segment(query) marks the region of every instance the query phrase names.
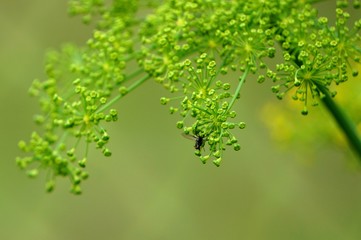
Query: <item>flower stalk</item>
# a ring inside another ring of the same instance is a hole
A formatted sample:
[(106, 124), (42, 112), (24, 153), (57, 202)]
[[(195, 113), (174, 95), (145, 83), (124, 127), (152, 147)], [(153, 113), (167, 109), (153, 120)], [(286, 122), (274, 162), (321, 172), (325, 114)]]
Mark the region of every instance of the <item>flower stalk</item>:
[(322, 86), (318, 86), (319, 91), (324, 95), (321, 99), (321, 100), (324, 105), (328, 110), (331, 115), (332, 115), (339, 127), (343, 132), (348, 142), (353, 149), (356, 154), (357, 154), (359, 161), (361, 161), (361, 141), (360, 137), (357, 132), (356, 126), (355, 125), (352, 121), (346, 114), (338, 105), (334, 100), (327, 89), (326, 88)]

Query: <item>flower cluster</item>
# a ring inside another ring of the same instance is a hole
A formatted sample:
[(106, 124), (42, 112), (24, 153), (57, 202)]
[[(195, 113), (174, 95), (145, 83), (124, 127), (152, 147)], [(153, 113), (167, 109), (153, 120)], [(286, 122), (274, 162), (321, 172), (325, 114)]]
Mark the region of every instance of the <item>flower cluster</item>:
[(213, 58), (222, 57), (222, 67), (226, 72), (228, 68), (244, 71), (248, 66), (253, 74), (259, 69), (267, 68), (262, 58), (267, 57), (273, 57), (275, 53), (274, 40), (275, 28), (272, 22), (273, 16), (286, 7), (277, 2), (267, 1), (262, 2), (232, 1), (198, 1), (194, 0), (190, 1), (180, 0), (182, 1), (167, 1), (153, 14), (148, 16), (141, 29), (142, 43), (141, 54), (138, 59), (139, 64), (153, 77), (167, 88), (171, 89), (179, 77), (178, 64), (191, 55), (197, 53), (206, 53)]
[[(195, 138), (195, 154), (200, 157), (204, 164), (212, 156), (216, 158), (212, 161), (217, 167), (221, 163), (223, 151), (225, 150), (227, 145), (232, 146), (235, 151), (241, 150), (237, 138), (230, 132), (237, 127), (242, 129), (246, 126), (244, 122), (234, 123), (228, 119), (234, 119), (237, 115), (235, 111), (231, 110), (235, 100), (239, 97), (240, 86), (233, 95), (231, 92), (231, 84), (217, 80), (219, 69), (216, 64), (216, 61), (209, 59), (205, 53), (195, 60), (195, 65), (191, 60), (187, 59), (180, 65), (181, 78), (179, 79), (182, 95), (174, 98), (174, 100), (181, 99), (179, 107), (170, 106), (170, 112), (173, 113), (179, 111), (182, 118), (177, 124), (177, 128), (182, 129), (184, 134)], [(163, 97), (160, 102), (165, 105), (172, 99)], [(202, 149), (206, 147), (206, 143), (209, 147), (209, 152), (203, 154)], [(240, 79), (240, 84), (242, 84), (247, 73), (246, 72), (242, 79)], [(191, 123), (187, 124), (189, 118)]]
[(216, 28), (226, 23), (227, 19), (223, 19), (220, 23), (220, 16), (225, 16), (226, 9), (233, 9), (235, 4), (231, 1), (193, 1), (182, 0), (178, 1), (167, 1), (157, 9), (155, 13), (148, 16), (147, 17), (141, 28), (141, 40), (142, 44), (141, 53), (138, 59), (138, 63), (144, 70), (167, 88), (172, 89), (179, 76), (179, 63), (192, 54), (202, 51), (216, 51), (221, 45), (216, 37)]
[(115, 18), (125, 18), (130, 17), (134, 15), (138, 8), (138, 0), (113, 0), (112, 4), (108, 4), (105, 0), (69, 0), (68, 4), (69, 6), (68, 11), (70, 15), (81, 15), (83, 23), (88, 24), (93, 20), (96, 19), (97, 21), (98, 28), (102, 28), (111, 26)]
[[(276, 65), (276, 72), (268, 71), (266, 75), (278, 84), (272, 87), (272, 91), (276, 93), (278, 98), (282, 99), (286, 92), (292, 92), (292, 99), (304, 102), (304, 107), (301, 113), (307, 116), (309, 103), (311, 100), (311, 105), (318, 105), (318, 99), (324, 97), (327, 93), (331, 96), (335, 96), (336, 92), (329, 89), (333, 83), (337, 85), (347, 80), (350, 68), (354, 77), (358, 75), (358, 71), (355, 70), (353, 62), (360, 63), (361, 50), (356, 46), (360, 39), (359, 31), (361, 27), (360, 21), (356, 21), (352, 29), (346, 25), (349, 14), (340, 8), (336, 8), (336, 21), (335, 26), (329, 26), (329, 20), (325, 17), (317, 17), (317, 12), (310, 5), (306, 5), (306, 7), (300, 11), (293, 10), (293, 15), (281, 18), (279, 25), (281, 29), (277, 39), (282, 43), (284, 62)], [(298, 21), (292, 21), (289, 19), (297, 19)]]
[[(139, 71), (127, 74), (126, 67), (130, 60), (134, 59), (131, 27), (135, 20), (130, 18), (131, 11), (125, 11), (123, 5), (119, 5), (121, 1), (114, 3), (108, 11), (100, 10), (101, 1), (94, 1), (89, 8), (93, 10), (102, 12), (102, 17), (99, 22), (99, 26), (94, 32), (92, 37), (87, 42), (87, 46), (81, 49), (71, 45), (67, 45), (59, 52), (53, 51), (48, 53), (46, 68), (47, 79), (43, 81), (35, 80), (29, 91), (31, 95), (38, 97), (42, 113), (36, 116), (35, 120), (44, 130), (32, 133), (29, 142), (20, 141), (19, 148), (29, 156), (17, 158), (17, 162), (20, 167), (28, 170), (28, 175), (34, 177), (42, 170), (46, 170), (48, 182), (45, 188), (49, 191), (54, 189), (56, 176), (62, 176), (69, 177), (72, 185), (71, 191), (76, 194), (81, 193), (80, 182), (89, 175), (83, 170), (87, 166), (89, 145), (92, 143), (107, 157), (111, 156), (111, 152), (107, 146), (110, 137), (104, 127), (104, 123), (117, 121), (118, 117), (117, 110), (111, 108), (112, 104), (145, 81), (149, 77), (144, 77), (129, 86), (129, 82), (140, 75)], [(72, 5), (77, 2), (79, 13), (83, 13), (80, 7), (84, 8), (87, 1), (72, 1)]]
[[(28, 176), (35, 177), (43, 168), (48, 171), (47, 191), (53, 190), (56, 176), (68, 176), (72, 184), (72, 192), (81, 193), (80, 182), (89, 175), (84, 171), (88, 160), (87, 152), (90, 144), (94, 144), (106, 157), (112, 154), (108, 147), (109, 137), (104, 123), (116, 121), (118, 117), (117, 110), (112, 109), (114, 103), (152, 77), (177, 97), (161, 98), (162, 105), (177, 102), (169, 108), (171, 113), (179, 113), (181, 118), (176, 124), (183, 134), (195, 140), (195, 153), (205, 164), (210, 158), (218, 167), (227, 146), (240, 151), (240, 146), (234, 132), (236, 128), (244, 129), (245, 123), (236, 121), (236, 112), (233, 108), (246, 78), (252, 73), (260, 84), (268, 77), (275, 83), (272, 89), (281, 100), (287, 92), (292, 92), (293, 99), (305, 102), (302, 114), (307, 115), (309, 102), (316, 106), (319, 98), (329, 99), (337, 93), (330, 88), (348, 80), (350, 68), (353, 76), (359, 75), (354, 63), (360, 63), (361, 50), (358, 46), (360, 39), (361, 20), (357, 20), (351, 28), (347, 25), (350, 15), (344, 10), (349, 2), (345, 0), (337, 1), (336, 20), (332, 27), (327, 18), (318, 16), (316, 10), (311, 4), (318, 0), (297, 1), (293, 0), (271, 1), (175, 0), (157, 1), (115, 0), (110, 3), (104, 0), (69, 0), (69, 12), (73, 15), (82, 15), (85, 23), (95, 22), (96, 28), (84, 47), (65, 46), (62, 51), (49, 53), (45, 69), (48, 77), (43, 81), (35, 80), (29, 91), (31, 95), (38, 97), (42, 113), (36, 116), (35, 120), (44, 130), (32, 133), (30, 141), (19, 142), (19, 148), (29, 156), (16, 158), (20, 167), (28, 170)], [(276, 55), (277, 43), (284, 58), (277, 64), (267, 61)], [(231, 70), (240, 77), (229, 82), (225, 76)], [(354, 1), (354, 7), (360, 7), (359, 1)], [(137, 12), (141, 5), (144, 12)], [(83, 151), (79, 150), (80, 146), (85, 147)], [(144, 17), (150, 11), (154, 11)]]
[[(39, 97), (39, 100), (43, 114), (35, 117), (36, 123), (42, 126), (44, 130), (43, 135), (33, 131), (29, 142), (21, 141), (19, 144), (20, 149), (26, 153), (33, 155), (29, 157), (18, 158), (17, 162), (20, 167), (24, 169), (30, 169), (29, 172), (33, 178), (40, 169), (48, 169), (48, 176), (47, 190), (50, 191), (54, 189), (56, 176), (68, 176), (72, 183), (72, 192), (77, 194), (81, 192), (80, 186), (81, 180), (87, 178), (87, 173), (82, 169), (86, 166), (88, 146), (92, 141), (103, 152), (104, 156), (110, 156), (111, 152), (106, 146), (109, 136), (101, 124), (103, 122), (109, 122), (116, 121), (118, 117), (115, 109), (106, 112), (102, 110), (108, 101), (109, 91), (91, 89), (92, 85), (88, 79), (83, 78), (76, 78), (69, 86), (67, 77), (78, 75), (80, 77), (82, 74), (75, 74), (79, 69), (75, 66), (78, 62), (79, 52), (73, 47), (67, 46), (60, 55), (54, 52), (49, 55), (47, 66), (47, 73), (49, 78), (44, 81), (35, 80), (30, 90), (31, 94)], [(61, 71), (60, 65), (70, 66), (74, 74), (64, 75), (66, 71)], [(85, 151), (82, 153), (77, 150), (82, 140), (85, 145)]]

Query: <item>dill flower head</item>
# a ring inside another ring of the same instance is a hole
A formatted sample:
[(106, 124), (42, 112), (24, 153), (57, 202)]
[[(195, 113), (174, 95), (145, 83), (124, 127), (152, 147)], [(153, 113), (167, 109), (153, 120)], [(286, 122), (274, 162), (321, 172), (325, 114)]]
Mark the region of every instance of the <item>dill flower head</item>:
[(282, 31), (278, 37), (283, 46), (283, 56), (284, 62), (277, 64), (275, 73), (269, 69), (267, 76), (277, 84), (272, 87), (272, 91), (277, 94), (278, 99), (282, 99), (287, 92), (292, 93), (293, 100), (299, 100), (304, 103), (304, 107), (301, 113), (307, 116), (309, 103), (314, 106), (318, 105), (318, 99), (323, 97), (327, 94), (333, 97), (337, 92), (329, 89), (333, 84), (337, 85), (348, 80), (348, 73), (351, 72), (353, 77), (359, 75), (354, 63), (360, 63), (360, 49), (357, 47), (360, 40), (359, 32), (361, 24), (357, 20), (351, 30), (346, 24), (350, 14), (344, 12), (341, 8), (336, 9), (336, 19), (335, 26), (329, 26), (329, 22), (327, 18), (323, 17), (316, 17), (316, 12), (309, 6), (299, 12), (295, 11), (290, 17), (299, 21), (286, 21), (284, 18), (281, 22)]
[[(180, 100), (179, 106), (169, 108), (172, 114), (178, 110), (182, 118), (177, 124), (177, 128), (182, 129), (185, 135), (195, 136), (195, 154), (205, 163), (212, 155), (215, 159), (213, 161), (218, 167), (221, 161), (223, 152), (227, 146), (232, 146), (234, 150), (238, 151), (240, 147), (236, 138), (232, 133), (233, 129), (238, 128), (244, 129), (245, 125), (243, 122), (234, 123), (231, 119), (235, 118), (237, 114), (231, 109), (235, 99), (240, 96), (231, 93), (231, 83), (219, 81), (218, 76), (220, 70), (217, 66), (216, 61), (208, 58), (206, 54), (202, 54), (193, 62), (187, 58), (180, 66), (181, 77), (179, 80), (180, 88), (179, 92), (180, 96), (172, 98), (161, 98), (161, 103), (166, 104), (170, 101)], [(202, 153), (205, 148), (208, 148), (208, 152)]]

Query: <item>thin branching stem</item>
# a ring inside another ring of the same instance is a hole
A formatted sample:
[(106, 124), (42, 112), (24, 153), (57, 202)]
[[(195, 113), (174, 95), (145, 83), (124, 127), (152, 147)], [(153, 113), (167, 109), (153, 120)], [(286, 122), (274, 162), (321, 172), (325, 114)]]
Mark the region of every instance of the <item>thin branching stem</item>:
[(244, 83), (249, 71), (249, 67), (247, 67), (245, 71), (241, 77), (240, 77), (237, 88), (230, 103), (228, 107), (228, 110), (230, 110), (235, 102), (239, 94), (243, 84)]
[[(96, 111), (96, 113), (98, 113), (103, 111), (107, 109), (112, 106), (115, 102), (119, 101), (122, 97), (126, 95), (127, 94), (118, 94), (117, 96), (112, 99)], [(146, 75), (140, 79), (132, 84), (132, 85), (127, 88), (127, 91), (128, 93), (132, 91), (143, 84), (146, 80), (150, 79), (150, 76), (148, 75)]]

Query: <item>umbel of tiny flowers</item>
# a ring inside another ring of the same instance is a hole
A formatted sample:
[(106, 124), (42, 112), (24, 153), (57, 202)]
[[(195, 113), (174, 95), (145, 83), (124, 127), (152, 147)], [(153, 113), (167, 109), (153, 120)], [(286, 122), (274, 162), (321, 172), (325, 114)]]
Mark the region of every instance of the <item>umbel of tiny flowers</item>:
[[(172, 99), (173, 101), (180, 101), (178, 106), (170, 106), (170, 113), (179, 112), (182, 119), (176, 123), (177, 128), (181, 129), (185, 135), (190, 135), (195, 137), (195, 154), (200, 157), (201, 161), (205, 163), (212, 157), (214, 157), (213, 163), (217, 166), (220, 166), (223, 153), (227, 146), (232, 146), (235, 151), (240, 150), (240, 145), (232, 131), (238, 128), (242, 129), (246, 126), (244, 122), (240, 122), (236, 123), (228, 119), (235, 119), (237, 113), (232, 109), (235, 99), (239, 97), (240, 86), (235, 93), (231, 93), (231, 84), (217, 80), (219, 72), (216, 61), (208, 58), (206, 53), (199, 55), (194, 64), (189, 58), (179, 65), (180, 78), (178, 80), (181, 90), (179, 90), (180, 95)], [(161, 104), (167, 104), (171, 99), (162, 97)], [(240, 80), (240, 84), (242, 85), (248, 72), (246, 72)], [(203, 148), (208, 148), (209, 151), (203, 153)]]
[[(161, 98), (161, 104), (167, 104), (170, 99), (181, 99), (179, 106), (171, 106), (169, 112), (173, 113), (179, 110), (183, 119), (177, 123), (177, 127), (183, 129), (184, 133), (192, 135), (199, 141), (203, 143), (200, 147), (196, 146), (196, 155), (200, 156), (202, 161), (206, 162), (211, 156), (215, 157), (214, 163), (219, 166), (222, 154), (226, 145), (233, 145), (235, 150), (239, 150), (240, 146), (231, 131), (236, 125), (243, 129), (246, 124), (229, 122), (227, 118), (236, 118), (236, 113), (232, 107), (239, 94), (242, 85), (250, 72), (254, 73), (258, 70), (267, 68), (263, 57), (273, 57), (275, 53), (274, 43), (272, 39), (274, 32), (269, 26), (269, 20), (266, 15), (254, 16), (254, 11), (260, 6), (252, 3), (228, 1), (169, 1), (153, 15), (149, 16), (145, 23), (142, 53), (139, 64), (160, 83), (172, 92), (179, 95), (174, 98)], [(242, 72), (239, 81), (233, 81), (238, 84), (234, 93), (229, 92), (231, 83), (223, 83), (215, 78), (221, 73), (226, 74), (229, 69)], [(200, 57), (196, 59), (196, 67), (186, 57), (194, 54), (201, 51)], [(199, 148), (208, 144), (210, 153), (203, 155)], [(278, 5), (271, 5), (266, 7), (278, 9)], [(222, 59), (221, 64), (217, 65), (215, 59)], [(189, 118), (193, 118), (195, 122), (189, 124)]]
[(142, 42), (141, 54), (137, 62), (154, 78), (168, 89), (174, 92), (179, 75), (179, 64), (192, 54), (207, 53), (211, 59), (222, 58), (222, 71), (226, 72), (228, 69), (244, 71), (248, 66), (250, 72), (255, 73), (257, 70), (267, 68), (263, 58), (275, 56), (275, 52), (273, 36), (274, 32), (270, 20), (274, 12), (286, 7), (276, 1), (255, 2), (245, 1), (193, 1), (182, 0), (178, 1), (165, 1), (163, 5), (157, 9), (155, 13), (148, 16), (141, 28)]
[(336, 8), (336, 19), (335, 26), (330, 26), (327, 17), (317, 17), (317, 13), (310, 5), (306, 5), (306, 7), (299, 12), (295, 12), (291, 18), (298, 19), (298, 21), (289, 22), (283, 21), (280, 25), (279, 35), (277, 36), (283, 48), (283, 54), (284, 62), (277, 65), (276, 72), (268, 71), (267, 76), (271, 78), (277, 85), (272, 87), (272, 91), (276, 93), (278, 98), (282, 99), (287, 92), (292, 93), (293, 100), (300, 100), (305, 104), (301, 114), (308, 115), (308, 105), (310, 104), (314, 106), (318, 105), (318, 99), (323, 97), (327, 94), (333, 97), (336, 95), (336, 91), (330, 89), (333, 83), (337, 85), (348, 80), (348, 71), (351, 70), (354, 77), (358, 76), (358, 72), (355, 67), (355, 63), (360, 63), (361, 50), (358, 46), (360, 39), (359, 33), (361, 26), (360, 20), (356, 21), (351, 30), (347, 25), (347, 21), (350, 15), (340, 8)]
[[(333, 27), (326, 17), (317, 17), (317, 11), (307, 4), (301, 11), (291, 11), (291, 20), (286, 16), (281, 16), (282, 21), (278, 24), (280, 28), (276, 37), (283, 49), (284, 62), (277, 65), (277, 72), (268, 71), (267, 76), (277, 83), (272, 89), (281, 100), (286, 92), (293, 92), (292, 99), (304, 102), (304, 107), (301, 113), (307, 116), (309, 101), (314, 106), (318, 105), (319, 99), (332, 115), (346, 136), (350, 145), (361, 158), (361, 140), (353, 123), (344, 113), (332, 98), (336, 95), (336, 91), (332, 90), (333, 86), (347, 81), (349, 74), (356, 78), (358, 74), (356, 65), (360, 63), (361, 50), (359, 46), (361, 38), (360, 36), (361, 20), (357, 20), (353, 24), (347, 24), (350, 14), (344, 10), (348, 5), (348, 1), (337, 1), (336, 16), (336, 20)], [(358, 9), (360, 5), (359, 1), (354, 1), (354, 7)], [(280, 88), (285, 88), (286, 90), (282, 92)]]
[[(65, 47), (63, 54), (50, 54), (47, 65), (48, 75), (49, 79), (42, 82), (35, 80), (30, 91), (32, 95), (39, 96), (41, 108), (44, 114), (36, 116), (35, 121), (45, 129), (43, 134), (32, 132), (30, 142), (20, 141), (19, 148), (23, 151), (32, 155), (27, 157), (17, 158), (17, 162), (20, 167), (24, 169), (30, 169), (28, 172), (30, 177), (35, 177), (40, 169), (47, 169), (47, 174), (48, 182), (46, 186), (46, 191), (52, 191), (55, 186), (55, 178), (58, 176), (65, 176), (69, 177), (72, 184), (71, 192), (78, 194), (81, 192), (80, 183), (89, 176), (84, 170), (88, 159), (87, 154), (89, 144), (94, 142), (97, 148), (101, 149), (104, 156), (110, 156), (111, 152), (106, 146), (109, 140), (109, 135), (102, 125), (103, 122), (109, 122), (116, 121), (118, 117), (117, 111), (114, 108), (106, 112), (100, 110), (106, 105), (109, 94), (109, 89), (104, 90), (91, 90), (91, 84), (78, 78), (73, 81), (71, 85), (67, 86), (63, 83), (62, 78), (53, 68), (58, 64), (68, 63), (68, 54), (77, 55), (77, 52), (72, 47)], [(83, 141), (86, 149), (83, 153), (79, 152), (78, 147), (81, 143)], [(78, 75), (76, 69), (73, 75)]]
[[(293, 92), (293, 98), (304, 102), (303, 114), (307, 115), (309, 102), (316, 106), (319, 98), (331, 112), (361, 156), (361, 143), (353, 128), (332, 99), (335, 94), (331, 87), (347, 80), (347, 72), (360, 62), (359, 33), (361, 21), (356, 21), (351, 29), (346, 24), (350, 15), (342, 9), (347, 7), (347, 1), (337, 1), (336, 21), (333, 27), (326, 18), (317, 16), (317, 11), (311, 5), (316, 0), (298, 1), (291, 0), (275, 1), (170, 0), (160, 1), (115, 0), (108, 4), (103, 0), (70, 0), (70, 14), (83, 16), (84, 23), (94, 22), (95, 30), (85, 46), (80, 48), (70, 45), (65, 46), (60, 52), (51, 52), (48, 56), (46, 66), (46, 79), (42, 81), (35, 80), (30, 90), (30, 94), (39, 98), (42, 113), (36, 116), (35, 120), (42, 129), (31, 134), (30, 142), (20, 141), (19, 146), (28, 156), (17, 158), (18, 166), (28, 170), (29, 177), (36, 177), (43, 168), (47, 173), (46, 190), (54, 190), (56, 176), (67, 176), (71, 182), (71, 192), (81, 193), (80, 183), (89, 176), (84, 170), (88, 162), (88, 149), (92, 143), (106, 156), (112, 155), (107, 146), (110, 138), (104, 124), (118, 120), (118, 111), (112, 107), (118, 101), (151, 78), (168, 89), (173, 96), (161, 98), (161, 104), (172, 104), (169, 112), (181, 114), (177, 126), (184, 134), (195, 138), (195, 153), (204, 163), (211, 159), (219, 167), (225, 148), (230, 147), (237, 151), (241, 148), (234, 131), (245, 128), (245, 122), (235, 120), (237, 116), (234, 105), (248, 76), (253, 73), (261, 84), (268, 76), (275, 84), (272, 89), (281, 100), (287, 92)], [(266, 59), (276, 56), (276, 43), (280, 45), (283, 58), (275, 67), (268, 65)], [(136, 13), (142, 4), (153, 11), (145, 17)], [(240, 74), (238, 79), (227, 79), (226, 75), (230, 70)], [(354, 1), (354, 7), (360, 7), (359, 1)], [(359, 73), (353, 69), (353, 77)]]
[[(116, 121), (118, 117), (118, 111), (110, 108), (113, 103), (145, 81), (149, 77), (142, 77), (136, 82), (127, 87), (129, 81), (138, 78), (139, 72), (127, 74), (124, 70), (128, 62), (133, 58), (130, 27), (134, 23), (133, 12), (118, 7), (116, 2), (108, 10), (100, 1), (91, 8), (101, 8), (102, 17), (98, 26), (84, 48), (78, 48), (68, 44), (59, 52), (53, 51), (48, 54), (45, 68), (47, 77), (44, 81), (35, 80), (29, 92), (33, 96), (38, 97), (42, 113), (36, 116), (35, 120), (44, 130), (32, 133), (30, 141), (19, 141), (19, 148), (29, 156), (19, 157), (15, 160), (22, 169), (27, 169), (29, 177), (35, 177), (42, 171), (46, 172), (47, 183), (46, 190), (50, 192), (54, 189), (57, 176), (68, 177), (71, 183), (71, 192), (77, 194), (81, 193), (80, 183), (89, 176), (85, 169), (88, 162), (88, 154), (89, 146), (93, 143), (107, 157), (111, 156), (111, 152), (107, 147), (110, 137), (103, 123)], [(79, 1), (74, 9), (81, 12), (85, 6), (85, 2)]]

